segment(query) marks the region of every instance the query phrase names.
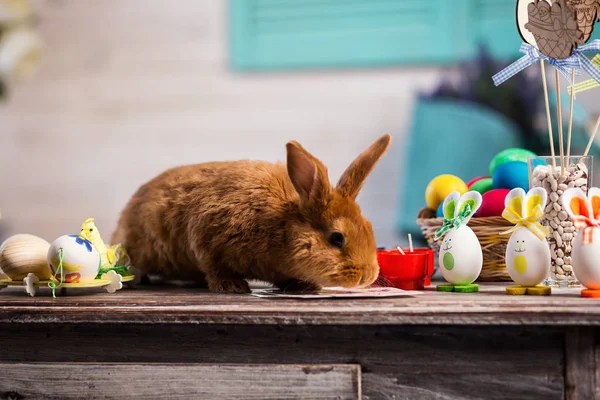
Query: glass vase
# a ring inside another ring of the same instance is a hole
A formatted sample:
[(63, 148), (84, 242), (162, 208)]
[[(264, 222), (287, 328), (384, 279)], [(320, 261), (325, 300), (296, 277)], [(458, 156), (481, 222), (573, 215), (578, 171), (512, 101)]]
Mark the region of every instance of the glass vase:
[(549, 156), (530, 157), (528, 161), (529, 169), (529, 181), (530, 187), (543, 187), (549, 196), (544, 212), (544, 216), (540, 222), (551, 232), (547, 238), (551, 252), (551, 262), (550, 275), (543, 284), (556, 287), (576, 287), (580, 286), (573, 272), (571, 254), (573, 241), (576, 236), (577, 232), (571, 219), (563, 208), (562, 201), (562, 196), (566, 188), (579, 187), (585, 194), (592, 183), (593, 156), (575, 156), (565, 157), (564, 167), (561, 163), (561, 157), (557, 156), (553, 157)]

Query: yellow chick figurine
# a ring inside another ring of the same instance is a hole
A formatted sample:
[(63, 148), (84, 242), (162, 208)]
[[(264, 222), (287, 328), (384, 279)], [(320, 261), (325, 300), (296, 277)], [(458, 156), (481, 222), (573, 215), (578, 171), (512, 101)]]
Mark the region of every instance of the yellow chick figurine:
[(115, 250), (114, 248), (110, 248), (104, 243), (96, 226), (93, 218), (89, 218), (83, 222), (80, 236), (90, 241), (98, 252), (100, 253), (101, 261), (101, 268), (107, 268), (114, 267), (117, 260)]

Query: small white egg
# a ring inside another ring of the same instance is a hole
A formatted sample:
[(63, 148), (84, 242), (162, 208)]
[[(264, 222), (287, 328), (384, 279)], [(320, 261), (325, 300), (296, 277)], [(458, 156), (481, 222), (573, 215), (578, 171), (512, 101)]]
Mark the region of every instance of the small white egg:
[(472, 229), (466, 225), (462, 225), (457, 229), (451, 229), (443, 238), (439, 254), (439, 261), (440, 269), (445, 280), (454, 285), (465, 285), (473, 283), (479, 276), (482, 270), (483, 258), (482, 250), (478, 239)]
[[(584, 230), (579, 231), (574, 241), (572, 251), (572, 263), (574, 275), (580, 283), (589, 289), (600, 290), (600, 266), (598, 262), (600, 259), (600, 228), (592, 228), (592, 239), (590, 244), (582, 244)], [(588, 234), (589, 230), (585, 230), (585, 234)]]
[(88, 282), (94, 280), (98, 273), (100, 265), (100, 254), (88, 240), (75, 235), (65, 235), (56, 239), (49, 248), (47, 255), (47, 260), (52, 273), (56, 274), (56, 278), (60, 280), (61, 273), (58, 269), (60, 262), (60, 250), (63, 249), (63, 259), (62, 263), (64, 278), (65, 282), (73, 283)]
[(545, 239), (540, 239), (527, 228), (521, 227), (512, 234), (507, 244), (505, 256), (505, 261), (507, 270), (512, 280), (516, 283), (522, 286), (535, 286), (539, 284), (548, 277), (550, 271), (551, 259), (550, 249), (548, 243)]

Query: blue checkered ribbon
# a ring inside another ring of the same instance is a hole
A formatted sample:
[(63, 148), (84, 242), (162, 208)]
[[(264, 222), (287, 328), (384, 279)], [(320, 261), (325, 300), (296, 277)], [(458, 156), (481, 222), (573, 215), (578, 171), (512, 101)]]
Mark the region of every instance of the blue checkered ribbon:
[(543, 54), (535, 47), (527, 43), (523, 43), (520, 48), (520, 52), (525, 55), (492, 77), (495, 86), (498, 86), (524, 69), (542, 59), (552, 65), (567, 78), (568, 82), (571, 83), (570, 69), (576, 70), (576, 75), (580, 74), (582, 69), (586, 71), (593, 78), (600, 83), (600, 72), (588, 58), (583, 53), (591, 51), (600, 51), (600, 40), (596, 39), (589, 43), (573, 50), (573, 54), (569, 57), (565, 59), (557, 59), (551, 58)]

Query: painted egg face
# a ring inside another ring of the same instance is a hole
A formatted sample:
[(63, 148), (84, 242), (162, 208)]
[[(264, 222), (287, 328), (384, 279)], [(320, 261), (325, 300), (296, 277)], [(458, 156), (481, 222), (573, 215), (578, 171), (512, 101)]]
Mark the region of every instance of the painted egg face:
[(60, 280), (60, 273), (59, 269), (60, 259), (59, 260), (60, 249), (63, 249), (63, 259), (62, 263), (64, 282), (74, 283), (87, 282), (94, 280), (98, 273), (100, 262), (100, 255), (89, 241), (76, 235), (64, 235), (55, 240), (51, 245), (47, 256), (47, 260), (52, 273), (56, 274), (56, 278)]
[(550, 251), (548, 243), (545, 239), (540, 239), (536, 236), (528, 229), (524, 228), (520, 228), (512, 234), (508, 242), (505, 255), (505, 261), (508, 273), (513, 281), (522, 286), (535, 286), (541, 283), (548, 275), (550, 271), (551, 257)]
[(465, 285), (474, 282), (480, 274), (482, 267), (483, 257), (480, 244), (474, 232), (468, 226), (464, 225), (456, 229), (450, 230), (443, 238), (439, 254), (439, 263), (442, 274), (445, 280), (455, 285)]
[(581, 284), (590, 289), (600, 290), (600, 265), (597, 264), (600, 259), (600, 229), (594, 227), (592, 231), (592, 241), (588, 244), (582, 244), (584, 230), (580, 230), (575, 238), (572, 251), (572, 262), (574, 274)]

